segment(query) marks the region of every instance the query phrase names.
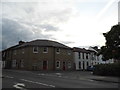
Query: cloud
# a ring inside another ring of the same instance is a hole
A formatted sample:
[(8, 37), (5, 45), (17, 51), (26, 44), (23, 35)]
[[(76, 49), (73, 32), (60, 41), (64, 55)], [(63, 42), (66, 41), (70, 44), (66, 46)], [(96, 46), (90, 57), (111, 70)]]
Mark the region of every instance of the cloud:
[(53, 0), (52, 1), (51, 3), (50, 1), (44, 2), (46, 1), (41, 2), (37, 3), (39, 2), (2, 2), (2, 21), (1, 19), (2, 25), (2, 49), (8, 48), (9, 47), (18, 43), (19, 40), (29, 41), (34, 40), (39, 38), (40, 39), (50, 39), (55, 40), (53, 33), (58, 32), (60, 31), (59, 24), (67, 22), (72, 14), (72, 12), (71, 3), (61, 2), (57, 2)]
[(54, 31), (59, 30), (59, 28), (52, 25), (46, 24), (42, 25), (39, 26), (46, 31)]
[[(101, 33), (108, 31), (111, 27), (111, 25), (114, 25), (117, 21), (117, 0), (110, 6), (109, 10), (105, 10), (104, 12), (105, 12), (99, 20), (95, 20), (101, 9), (111, 1), (109, 0), (16, 0), (4, 0), (4, 3), (2, 0), (2, 23), (3, 29), (2, 27), (3, 35), (2, 34), (4, 40), (5, 39), (2, 44), (3, 44), (3, 47), (7, 47), (17, 43), (19, 39), (20, 40), (23, 40), (30, 41), (34, 39), (47, 39), (54, 40), (60, 42), (62, 42), (70, 46), (76, 46), (103, 45), (104, 41), (105, 41), (104, 38)], [(6, 2), (9, 1), (11, 2)]]
[(4, 49), (8, 47), (18, 43), (19, 40), (25, 40), (26, 41), (39, 38), (48, 38), (52, 36), (49, 35), (43, 35), (43, 34), (39, 32), (40, 33), (35, 33), (31, 30), (30, 29), (23, 26), (18, 22), (16, 21), (5, 18), (3, 18), (2, 21), (2, 47), (3, 45), (2, 49)]
[(64, 44), (72, 44), (76, 42), (68, 41), (60, 41)]

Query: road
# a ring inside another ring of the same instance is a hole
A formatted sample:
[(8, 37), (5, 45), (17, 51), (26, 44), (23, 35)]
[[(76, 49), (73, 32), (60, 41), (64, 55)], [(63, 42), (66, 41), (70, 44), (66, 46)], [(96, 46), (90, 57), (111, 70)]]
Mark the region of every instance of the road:
[(85, 78), (81, 76), (82, 77), (78, 79), (69, 77), (69, 74), (67, 73), (62, 74), (62, 72), (58, 73), (60, 72), (49, 73), (51, 72), (44, 73), (46, 72), (37, 72), (27, 71), (11, 70), (3, 70), (2, 84), (2, 88), (17, 88), (21, 89), (22, 88), (24, 90), (28, 90), (32, 88), (118, 88), (118, 84), (116, 83), (112, 83), (96, 81), (88, 79)]

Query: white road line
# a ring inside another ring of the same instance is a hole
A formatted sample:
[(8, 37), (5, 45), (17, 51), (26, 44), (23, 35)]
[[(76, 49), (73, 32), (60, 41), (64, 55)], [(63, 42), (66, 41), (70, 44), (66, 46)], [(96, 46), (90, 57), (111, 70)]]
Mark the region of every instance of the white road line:
[(42, 75), (42, 76), (46, 74), (39, 74), (37, 75)]
[(18, 84), (13, 85), (13, 87), (21, 90), (28, 90), (26, 89), (25, 88), (25, 84), (21, 83), (16, 83)]
[(93, 81), (95, 80), (89, 79), (89, 81)]
[(20, 80), (32, 83), (38, 84), (50, 87), (54, 87), (55, 89), (55, 86), (53, 85), (46, 84), (38, 82), (28, 80), (24, 79), (20, 79)]
[(9, 78), (13, 78), (15, 77), (7, 76), (3, 76)]
[(57, 75), (63, 75), (60, 73), (54, 73)]
[(36, 75), (45, 76), (54, 76), (56, 75), (46, 74), (38, 74)]

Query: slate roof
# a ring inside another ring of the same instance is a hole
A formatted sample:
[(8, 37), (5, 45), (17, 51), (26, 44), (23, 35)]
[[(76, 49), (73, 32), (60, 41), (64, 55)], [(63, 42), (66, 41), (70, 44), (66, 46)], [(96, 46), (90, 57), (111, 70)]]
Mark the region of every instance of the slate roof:
[(90, 51), (89, 51), (84, 48), (80, 48), (74, 47), (73, 50), (75, 52), (81, 52), (86, 53), (90, 53)]
[(21, 45), (20, 45), (17, 47), (15, 48), (18, 48), (28, 46), (35, 46), (48, 47), (53, 47), (66, 48), (71, 48), (67, 46), (58, 42), (49, 40), (44, 40), (36, 39), (38, 40), (29, 41), (31, 42), (26, 42)]
[(11, 50), (21, 45), (18, 44), (14, 46), (12, 46), (1, 51), (3, 52), (4, 51)]

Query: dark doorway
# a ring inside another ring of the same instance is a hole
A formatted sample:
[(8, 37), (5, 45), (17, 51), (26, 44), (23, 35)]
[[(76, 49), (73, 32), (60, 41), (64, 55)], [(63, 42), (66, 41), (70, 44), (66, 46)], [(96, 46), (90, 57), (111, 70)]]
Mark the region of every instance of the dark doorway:
[(43, 70), (47, 70), (47, 61), (43, 61)]
[(64, 61), (63, 63), (63, 70), (66, 70), (66, 67), (64, 66), (66, 66)]
[(84, 66), (84, 60), (83, 63), (83, 71), (85, 69)]

